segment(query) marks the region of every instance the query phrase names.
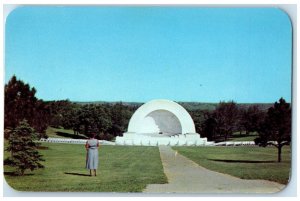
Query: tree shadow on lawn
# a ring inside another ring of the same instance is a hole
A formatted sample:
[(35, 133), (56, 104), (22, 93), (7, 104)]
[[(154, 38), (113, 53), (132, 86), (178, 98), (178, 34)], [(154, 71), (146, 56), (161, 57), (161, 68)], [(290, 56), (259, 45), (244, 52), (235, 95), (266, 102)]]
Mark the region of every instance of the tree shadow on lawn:
[(90, 174), (74, 173), (68, 172), (64, 172), (64, 174), (78, 176), (90, 176)]
[(48, 150), (49, 148), (50, 147), (38, 145), (37, 148), (37, 149), (42, 150)]
[(57, 131), (56, 134), (59, 136), (70, 138), (75, 139), (87, 139), (87, 137), (81, 135), (77, 135), (68, 133), (62, 132)]
[(247, 160), (233, 160), (217, 159), (207, 159), (209, 160), (219, 162), (234, 163), (277, 163), (277, 161), (272, 161), (274, 160), (270, 161), (263, 161)]

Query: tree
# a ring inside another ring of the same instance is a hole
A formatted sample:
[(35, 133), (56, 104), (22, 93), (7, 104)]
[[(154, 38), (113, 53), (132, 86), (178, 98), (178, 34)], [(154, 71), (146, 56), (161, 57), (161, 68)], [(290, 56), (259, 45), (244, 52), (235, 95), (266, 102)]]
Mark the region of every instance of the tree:
[(6, 150), (10, 152), (11, 156), (5, 160), (4, 164), (17, 168), (15, 172), (19, 175), (24, 175), (24, 171), (28, 169), (32, 171), (38, 168), (43, 168), (44, 166), (39, 161), (43, 161), (42, 156), (38, 153), (37, 148), (38, 144), (32, 141), (37, 137), (35, 133), (33, 128), (28, 124), (27, 120), (22, 120), (16, 128), (12, 130), (9, 136), (8, 146)]
[(34, 106), (33, 113), (34, 117), (26, 117), (30, 120), (28, 120), (29, 123), (35, 130), (36, 131), (39, 138), (43, 137), (47, 137), (46, 134), (46, 130), (48, 126), (48, 124), (50, 120), (50, 111), (48, 107), (45, 103), (45, 102), (41, 100), (37, 100)]
[(210, 117), (209, 117), (203, 122), (202, 127), (202, 129), (203, 137), (207, 137), (208, 140), (211, 141), (216, 139), (216, 131), (217, 123), (215, 119), (216, 118)]
[(79, 114), (80, 108), (76, 105), (74, 105), (73, 108), (62, 115), (63, 119), (62, 122), (62, 126), (66, 129), (73, 129), (74, 133), (74, 135), (78, 135), (80, 130)]
[(290, 104), (286, 102), (282, 97), (279, 101), (280, 102), (275, 102), (273, 107), (269, 108), (266, 116), (263, 123), (260, 125), (259, 134), (259, 138), (255, 140), (257, 144), (264, 146), (268, 145), (272, 145), (276, 147), (278, 151), (278, 157), (277, 161), (281, 163), (281, 156), (282, 146), (290, 144), (291, 138), (291, 111)]
[(80, 130), (79, 114), (81, 114), (79, 112), (82, 106), (78, 104), (70, 102), (67, 98), (67, 100), (53, 101), (46, 102), (51, 112), (50, 126), (57, 128), (64, 127), (62, 128), (69, 129), (73, 129), (74, 133), (74, 135), (78, 135)]
[(88, 136), (92, 133), (99, 133), (97, 134), (103, 133), (107, 133), (108, 131), (111, 127), (111, 121), (109, 115), (103, 106), (99, 105), (90, 104), (88, 105), (84, 105), (78, 112), (78, 122), (76, 122), (80, 125), (78, 126), (85, 135)]
[(12, 127), (10, 128), (15, 128), (24, 117), (28, 114), (32, 114), (34, 105), (37, 100), (35, 96), (36, 91), (35, 88), (30, 88), (29, 84), (24, 84), (24, 82), (19, 80), (17, 80), (16, 76), (13, 76), (5, 87), (5, 128)]
[(111, 108), (110, 113), (112, 124), (111, 128), (109, 129), (109, 133), (110, 133), (115, 136), (119, 136), (123, 134), (125, 131), (128, 125), (131, 114), (132, 115), (128, 108), (129, 107), (124, 106), (122, 102), (121, 102), (114, 104)]
[[(27, 84), (20, 80), (17, 80), (16, 76), (13, 76), (10, 80), (5, 86), (5, 98), (4, 105), (5, 103), (4, 112), (4, 128), (8, 130), (12, 130), (24, 119), (28, 120), (28, 123), (39, 133), (40, 137), (45, 136), (45, 131), (47, 127), (50, 113), (43, 101), (39, 100), (35, 97), (36, 91), (34, 87), (32, 88)], [(10, 137), (7, 134), (6, 137)]]
[(247, 136), (249, 133), (250, 132), (254, 132), (258, 130), (261, 123), (262, 122), (265, 115), (265, 112), (260, 110), (258, 106), (256, 105), (252, 105), (254, 106), (250, 106), (247, 110), (242, 110), (241, 113), (241, 123), (240, 121), (241, 126), (245, 129)]
[[(201, 134), (202, 137), (203, 131), (203, 123), (206, 119), (205, 118), (209, 112), (210, 111), (204, 110), (196, 109), (198, 110), (187, 110), (188, 112), (191, 116), (194, 122), (195, 126), (196, 132)], [(205, 134), (203, 137), (207, 137)]]
[(236, 103), (232, 101), (230, 102), (221, 102), (218, 106), (214, 112), (214, 118), (216, 122), (216, 132), (223, 136), (225, 141), (228, 139), (228, 138), (233, 132), (236, 127), (237, 123), (237, 119), (239, 111)]
[(51, 118), (49, 122), (50, 126), (57, 128), (66, 126), (66, 128), (70, 126), (68, 120), (69, 122), (68, 118), (72, 117), (70, 113), (74, 112), (73, 111), (77, 106), (77, 105), (71, 102), (68, 99), (66, 100), (53, 101), (47, 102), (48, 107), (50, 108), (51, 114)]

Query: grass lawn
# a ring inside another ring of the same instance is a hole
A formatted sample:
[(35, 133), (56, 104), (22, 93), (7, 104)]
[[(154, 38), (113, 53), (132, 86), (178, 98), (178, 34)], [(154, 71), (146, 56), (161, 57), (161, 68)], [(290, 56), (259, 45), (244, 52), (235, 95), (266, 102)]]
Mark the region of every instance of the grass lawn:
[(198, 164), (208, 169), (223, 173), (228, 174), (244, 179), (262, 179), (274, 181), (284, 184), (288, 184), (291, 165), (291, 154), (289, 146), (284, 146), (282, 153), (282, 163), (275, 162), (277, 161), (277, 149), (274, 147), (265, 147), (267, 148), (259, 147), (173, 147), (174, 150), (178, 150), (179, 153), (189, 158)]
[[(164, 174), (158, 148), (156, 147), (137, 147), (115, 146), (101, 146), (99, 150), (99, 165), (97, 177), (89, 177), (88, 170), (85, 169), (85, 150), (83, 145), (67, 144), (60, 144), (41, 143), (49, 149), (39, 150), (45, 160), (43, 163), (46, 168), (33, 171), (33, 172), (28, 171), (25, 176), (12, 176), (12, 167), (4, 166), (5, 178), (8, 184), (15, 189), (21, 191), (52, 191), (103, 192), (139, 192), (143, 190), (147, 184), (156, 183), (167, 183), (167, 179)], [(9, 153), (5, 152), (5, 159)]]

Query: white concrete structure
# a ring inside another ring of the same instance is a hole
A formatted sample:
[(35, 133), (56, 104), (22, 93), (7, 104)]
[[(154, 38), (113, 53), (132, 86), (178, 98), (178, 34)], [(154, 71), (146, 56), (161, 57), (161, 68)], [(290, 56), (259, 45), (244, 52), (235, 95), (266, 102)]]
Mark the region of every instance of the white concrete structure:
[(153, 146), (161, 145), (180, 146), (198, 146), (205, 145), (209, 144), (206, 138), (200, 138), (200, 136), (195, 130), (195, 126), (193, 121), (191, 117), (187, 111), (181, 106), (173, 101), (160, 99), (162, 100), (153, 100), (144, 104), (135, 112), (130, 120), (128, 128), (128, 132), (123, 134), (123, 137), (116, 137), (116, 144), (121, 145)]

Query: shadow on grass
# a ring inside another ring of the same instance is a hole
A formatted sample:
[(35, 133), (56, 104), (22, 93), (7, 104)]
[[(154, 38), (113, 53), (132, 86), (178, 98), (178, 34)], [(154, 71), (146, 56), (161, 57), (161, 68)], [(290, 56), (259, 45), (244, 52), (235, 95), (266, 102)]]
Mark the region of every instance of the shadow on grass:
[(219, 162), (234, 163), (276, 163), (276, 161), (263, 161), (247, 160), (232, 160), (216, 159), (207, 159), (209, 160)]
[(13, 172), (4, 172), (4, 175), (7, 176), (17, 176), (15, 177), (24, 176), (31, 176), (35, 174), (31, 173), (26, 173), (23, 175), (19, 175)]
[(90, 176), (90, 174), (74, 173), (66, 172), (64, 174), (72, 175), (77, 176)]
[(48, 150), (50, 148), (46, 146), (37, 146), (37, 149), (42, 150)]
[(70, 138), (75, 139), (86, 139), (88, 138), (81, 135), (77, 135), (68, 133), (62, 132), (57, 131), (56, 134), (59, 136)]

